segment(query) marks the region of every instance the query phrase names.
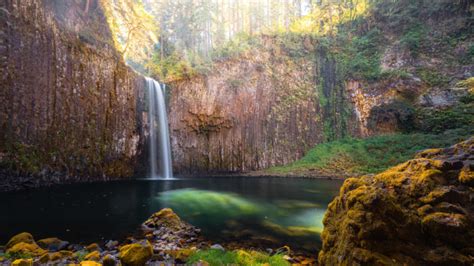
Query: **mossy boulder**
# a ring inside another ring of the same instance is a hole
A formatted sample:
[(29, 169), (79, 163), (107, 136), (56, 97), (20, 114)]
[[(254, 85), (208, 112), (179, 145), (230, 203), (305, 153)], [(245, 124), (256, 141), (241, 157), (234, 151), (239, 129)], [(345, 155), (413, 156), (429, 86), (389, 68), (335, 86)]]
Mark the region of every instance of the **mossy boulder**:
[(183, 222), (182, 221), (177, 214), (172, 211), (174, 210), (167, 208), (165, 208), (153, 214), (148, 220), (143, 223), (144, 228), (152, 229), (156, 229), (162, 227), (177, 229), (181, 228), (183, 226)]
[(118, 250), (120, 251), (119, 256), (120, 261), (125, 265), (136, 266), (140, 266), (145, 264), (153, 255), (153, 247), (148, 241), (144, 240), (139, 242), (123, 246)]
[(16, 244), (12, 247), (8, 249), (7, 248), (7, 253), (14, 254), (20, 254), (32, 256), (41, 256), (46, 253), (47, 253), (47, 251), (41, 248), (35, 243), (26, 243), (23, 242)]
[(35, 243), (33, 236), (30, 233), (24, 232), (21, 233), (16, 235), (11, 238), (7, 243), (5, 247), (7, 250), (15, 245), (19, 243), (26, 243), (31, 244)]
[(474, 211), (474, 188), (468, 177), (473, 175), (472, 169), (474, 154), (474, 137), (467, 141), (446, 149), (429, 150), (419, 153), (415, 159), (399, 165), (377, 175), (347, 179), (341, 188), (339, 196), (330, 204), (324, 219), (324, 229), (322, 234), (323, 246), (319, 254), (320, 265), (471, 265), (474, 258)]

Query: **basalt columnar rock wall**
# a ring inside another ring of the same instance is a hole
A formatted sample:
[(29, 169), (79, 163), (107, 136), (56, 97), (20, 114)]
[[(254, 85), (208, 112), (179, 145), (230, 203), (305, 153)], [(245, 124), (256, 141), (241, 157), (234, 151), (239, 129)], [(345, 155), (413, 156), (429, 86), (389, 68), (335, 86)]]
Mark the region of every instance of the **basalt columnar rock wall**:
[(141, 112), (137, 103), (143, 98), (145, 80), (125, 65), (120, 54), (113, 47), (111, 34), (107, 27), (105, 16), (98, 1), (91, 1), (90, 9), (84, 9), (85, 1), (23, 0), (1, 0), (0, 6), (0, 160), (2, 168), (14, 171), (40, 174), (44, 176), (60, 178), (77, 177), (81, 179), (106, 179), (110, 177), (131, 176), (140, 151), (139, 147), (142, 140), (140, 130)]
[[(216, 63), (211, 73), (206, 76), (200, 76), (171, 84), (170, 109), (170, 126), (174, 165), (174, 170), (183, 173), (198, 173), (244, 171), (255, 170), (289, 163), (300, 158), (314, 145), (334, 136), (351, 135), (360, 135), (360, 130), (353, 110), (344, 108), (349, 103), (343, 87), (336, 84), (334, 62), (323, 53), (315, 60), (293, 57), (273, 38), (264, 38), (262, 47), (244, 54), (236, 58)], [(304, 43), (311, 48), (315, 45), (309, 37)]]
[[(424, 115), (439, 110), (447, 110), (459, 104), (463, 97), (469, 95), (469, 86), (459, 85), (459, 81), (469, 79), (474, 72), (474, 65), (469, 61), (463, 61), (471, 39), (459, 40), (453, 51), (441, 45), (435, 46), (423, 56), (413, 54), (400, 41), (400, 36), (387, 30), (384, 45), (380, 49), (380, 76), (371, 80), (353, 76), (346, 72), (347, 62), (341, 62), (341, 51), (308, 36), (292, 42), (281, 42), (274, 36), (261, 36), (261, 43), (242, 55), (215, 64), (210, 74), (194, 77), (171, 84), (170, 111), (170, 125), (175, 172), (200, 173), (256, 170), (290, 163), (300, 158), (316, 144), (345, 137), (366, 137), (389, 133), (421, 131), (431, 133), (437, 133), (424, 126)], [(464, 32), (466, 23), (463, 19), (456, 27), (456, 31)]]

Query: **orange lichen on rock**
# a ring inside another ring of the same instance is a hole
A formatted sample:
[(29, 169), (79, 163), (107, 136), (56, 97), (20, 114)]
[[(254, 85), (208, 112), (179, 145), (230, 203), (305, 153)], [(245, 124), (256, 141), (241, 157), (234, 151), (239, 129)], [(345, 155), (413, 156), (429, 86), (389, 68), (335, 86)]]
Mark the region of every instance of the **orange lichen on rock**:
[(474, 154), (474, 138), (471, 139), (446, 149), (432, 149), (419, 153), (415, 159), (394, 167), (378, 175), (347, 179), (341, 189), (339, 195), (329, 206), (324, 221), (324, 229), (322, 234), (323, 246), (319, 254), (320, 265), (471, 265), (474, 260), (474, 214), (474, 188), (472, 183)]

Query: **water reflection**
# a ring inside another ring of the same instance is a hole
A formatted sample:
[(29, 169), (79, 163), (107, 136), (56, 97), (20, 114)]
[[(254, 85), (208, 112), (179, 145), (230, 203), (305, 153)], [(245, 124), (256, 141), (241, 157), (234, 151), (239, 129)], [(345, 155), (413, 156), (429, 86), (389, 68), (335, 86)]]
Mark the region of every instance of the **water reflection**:
[(56, 236), (73, 242), (93, 242), (102, 240), (124, 238), (132, 232), (153, 213), (164, 207), (171, 207), (182, 217), (191, 223), (202, 228), (204, 233), (217, 241), (221, 239), (262, 239), (274, 243), (313, 243), (318, 240), (317, 234), (322, 228), (321, 222), (326, 206), (337, 192), (340, 185), (340, 181), (297, 179), (248, 178), (201, 178), (158, 181), (132, 181), (61, 186), (17, 193), (1, 193), (0, 198), (0, 207), (2, 211), (0, 218), (0, 242), (5, 242), (14, 234), (24, 231), (29, 231), (37, 238)]

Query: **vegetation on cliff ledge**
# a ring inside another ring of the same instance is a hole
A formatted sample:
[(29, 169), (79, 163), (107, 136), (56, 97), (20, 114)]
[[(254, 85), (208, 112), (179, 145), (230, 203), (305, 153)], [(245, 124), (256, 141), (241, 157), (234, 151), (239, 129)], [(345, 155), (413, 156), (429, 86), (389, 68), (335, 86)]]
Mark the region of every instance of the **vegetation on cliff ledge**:
[(383, 135), (362, 139), (347, 138), (318, 145), (312, 149), (301, 159), (289, 165), (271, 168), (265, 172), (271, 175), (312, 176), (329, 176), (342, 177), (372, 173), (377, 173), (412, 158), (416, 153), (422, 150), (433, 147), (444, 148), (470, 137), (474, 133), (463, 129), (445, 131), (443, 134), (423, 134), (425, 133)]

